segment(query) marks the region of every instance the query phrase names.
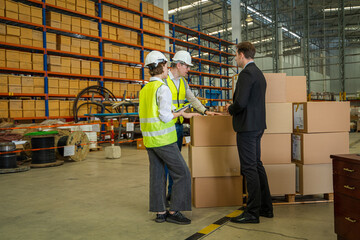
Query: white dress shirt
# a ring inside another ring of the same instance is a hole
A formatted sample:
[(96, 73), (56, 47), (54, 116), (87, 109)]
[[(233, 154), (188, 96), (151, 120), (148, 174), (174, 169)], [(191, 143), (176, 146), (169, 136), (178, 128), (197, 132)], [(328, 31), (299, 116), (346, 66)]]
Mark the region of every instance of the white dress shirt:
[[(159, 107), (159, 119), (165, 123), (169, 122), (173, 119), (172, 108), (173, 110), (172, 101), (172, 94), (168, 86), (164, 84), (160, 86), (158, 90), (156, 95), (157, 99), (157, 103)], [(163, 83), (164, 83), (163, 80), (157, 77), (151, 77), (149, 82), (155, 81), (159, 81)]]

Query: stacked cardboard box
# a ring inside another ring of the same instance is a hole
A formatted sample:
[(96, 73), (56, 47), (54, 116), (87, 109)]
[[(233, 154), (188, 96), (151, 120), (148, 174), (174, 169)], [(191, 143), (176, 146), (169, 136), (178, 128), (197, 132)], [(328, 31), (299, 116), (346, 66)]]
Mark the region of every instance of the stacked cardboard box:
[(9, 117), (12, 118), (19, 118), (23, 117), (23, 109), (22, 100), (9, 100)]
[(123, 24), (132, 27), (140, 28), (140, 17), (138, 14), (134, 14), (130, 12), (120, 10), (111, 6), (103, 5), (102, 8), (102, 15), (103, 19), (106, 19), (111, 21), (117, 23)]
[[(136, 79), (133, 77), (139, 77), (140, 75), (140, 69), (139, 69), (118, 64), (109, 62), (105, 62), (104, 65), (104, 76), (107, 77), (112, 77), (126, 79)], [(135, 78), (138, 79), (140, 78)]]
[(75, 38), (62, 35), (58, 35), (53, 33), (47, 33), (47, 48), (57, 50), (75, 53), (88, 54), (86, 55), (98, 56), (99, 54), (99, 49), (98, 42), (88, 40), (84, 39)]
[(69, 94), (72, 95), (77, 95), (79, 92), (79, 80), (75, 80), (71, 79), (69, 81)]
[[(146, 34), (143, 34), (144, 44), (144, 46), (152, 49), (163, 50), (165, 50), (165, 40), (158, 37), (154, 37)], [(139, 36), (138, 40), (138, 44), (141, 45), (141, 37)]]
[(103, 57), (108, 58), (110, 58), (120, 60), (135, 62), (140, 62), (140, 50), (138, 50), (131, 48), (126, 47), (122, 47), (108, 43), (104, 43), (103, 52)]
[(0, 76), (0, 93), (5, 93), (9, 92), (8, 87), (8, 75), (2, 74)]
[(97, 22), (82, 18), (59, 13), (55, 12), (47, 12), (46, 21), (46, 25), (52, 27), (75, 32), (88, 35), (98, 36), (98, 24)]
[(349, 142), (350, 102), (300, 102), (293, 104), (293, 120), (294, 122), (292, 140), (292, 160), (296, 163), (297, 177), (297, 191), (304, 195), (311, 194), (332, 193), (332, 162), (330, 158), (330, 154), (345, 154), (349, 153)]
[(48, 100), (49, 113), (49, 117), (56, 117), (60, 116), (60, 100)]
[(47, 0), (47, 4), (55, 5), (59, 7), (65, 8), (70, 10), (79, 12), (81, 13), (95, 16), (96, 13), (95, 2), (90, 0)]
[(0, 100), (0, 118), (8, 118), (9, 116), (9, 100)]
[(8, 89), (10, 93), (22, 93), (22, 89), (21, 86), (22, 82), (21, 80), (21, 76), (9, 75), (8, 78)]
[(5, 52), (5, 66), (8, 68), (18, 68), (23, 67), (24, 69), (42, 71), (43, 69), (43, 54), (37, 53), (32, 53), (6, 49)]
[(34, 79), (30, 76), (22, 76), (21, 79), (21, 92), (24, 93), (34, 93)]
[(70, 116), (70, 102), (68, 101), (61, 101), (60, 99), (59, 104), (60, 104), (60, 108), (59, 115), (62, 116)]
[(274, 196), (278, 195), (295, 194), (295, 164), (291, 163), (291, 136), (293, 124), (292, 123), (292, 102), (306, 100), (306, 77), (290, 77), (283, 73), (265, 73), (264, 75), (267, 82), (266, 103), (266, 119), (267, 127), (262, 138), (261, 145), (261, 159), (267, 172), (268, 180), (271, 194)]
[(0, 67), (4, 68), (5, 66), (6, 68), (6, 53), (5, 49), (0, 49)]
[(129, 30), (103, 24), (102, 27), (102, 37), (106, 39), (110, 39), (113, 40), (127, 43), (136, 44), (138, 43), (138, 36), (137, 32), (136, 32)]
[(154, 16), (159, 18), (163, 18), (164, 17), (163, 13), (163, 9), (152, 4), (147, 2), (142, 2), (143, 6), (142, 11), (143, 9), (143, 13), (150, 14), (148, 15)]
[(38, 117), (45, 117), (45, 100), (35, 100), (35, 116)]
[(44, 78), (42, 77), (33, 77), (34, 87), (34, 93), (40, 93), (38, 94), (45, 93), (44, 88)]
[(165, 34), (165, 24), (161, 22), (157, 22), (150, 19), (144, 18), (143, 21), (143, 29), (151, 32), (163, 35)]
[(231, 116), (208, 116), (206, 117), (200, 116), (191, 118), (191, 145), (189, 151), (189, 166), (193, 180), (192, 183), (193, 201), (194, 207), (208, 207), (227, 206), (242, 205), (242, 178), (240, 175), (240, 163), (237, 151), (235, 133), (232, 128), (232, 120)]
[(3, 93), (8, 93), (6, 92), (15, 93), (44, 93), (44, 78), (42, 77), (26, 76), (21, 76), (5, 74), (1, 74), (0, 77), (0, 92)]
[(55, 72), (68, 73), (75, 74), (90, 75), (94, 74), (95, 75), (99, 75), (99, 62), (89, 61), (90, 60), (79, 59), (68, 57), (57, 56), (53, 55), (49, 55), (48, 58), (48, 70), (51, 72)]
[(59, 79), (57, 78), (52, 77), (48, 77), (48, 94), (59, 94)]
[(5, 17), (23, 21), (27, 22), (31, 22), (35, 24), (42, 25), (42, 10), (40, 7), (36, 6), (31, 6), (27, 4), (23, 3), (20, 3), (16, 1), (7, 0), (2, 2), (0, 5), (0, 16), (5, 16)]
[(23, 107), (23, 117), (25, 118), (29, 117), (28, 118), (34, 117), (36, 116), (35, 109), (36, 109), (35, 106), (35, 100), (24, 100), (22, 101)]

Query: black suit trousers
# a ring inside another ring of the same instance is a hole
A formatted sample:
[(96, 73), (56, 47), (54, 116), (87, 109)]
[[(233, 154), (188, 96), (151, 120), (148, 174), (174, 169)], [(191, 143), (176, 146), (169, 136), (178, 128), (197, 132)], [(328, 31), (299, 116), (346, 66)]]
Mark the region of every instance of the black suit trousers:
[(241, 173), (246, 180), (246, 184), (248, 193), (247, 208), (246, 206), (245, 214), (251, 214), (252, 216), (259, 217), (260, 210), (268, 212), (273, 210), (272, 203), (266, 172), (261, 160), (261, 149), (260, 145), (262, 136), (264, 131), (262, 130), (260, 131), (237, 132), (237, 144), (238, 150), (241, 166)]

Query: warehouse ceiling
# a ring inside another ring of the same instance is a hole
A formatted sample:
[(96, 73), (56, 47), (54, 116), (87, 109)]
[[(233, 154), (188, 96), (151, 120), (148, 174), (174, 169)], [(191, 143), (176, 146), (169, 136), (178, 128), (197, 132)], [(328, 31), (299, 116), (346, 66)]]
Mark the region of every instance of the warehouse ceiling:
[[(271, 51), (275, 32), (274, 30), (275, 20), (283, 27), (283, 46), (285, 51), (300, 51), (301, 40), (305, 37), (307, 32), (306, 25), (308, 19), (309, 37), (311, 49), (337, 48), (337, 44), (341, 27), (339, 19), (339, 0), (308, 0), (308, 18), (306, 16), (306, 5), (307, 1), (301, 0), (285, 1), (287, 0), (251, 0), (249, 1), (242, 1), (242, 39), (261, 44), (264, 51)], [(217, 36), (219, 31), (221, 38), (231, 41), (231, 1), (222, 0), (218, 1), (212, 0), (169, 0), (169, 17), (170, 21), (174, 15), (175, 22), (193, 29)], [(360, 45), (360, 1), (344, 0), (344, 15), (345, 37), (347, 46)], [(245, 19), (250, 15), (252, 19), (247, 25)], [(272, 23), (266, 20), (267, 18), (271, 19)]]

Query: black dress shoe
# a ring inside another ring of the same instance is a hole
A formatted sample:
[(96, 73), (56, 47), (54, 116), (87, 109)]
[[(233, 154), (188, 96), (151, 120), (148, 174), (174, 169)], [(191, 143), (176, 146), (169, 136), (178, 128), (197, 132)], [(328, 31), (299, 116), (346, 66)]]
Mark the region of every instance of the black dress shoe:
[(236, 223), (244, 224), (249, 223), (260, 223), (259, 218), (256, 217), (249, 214), (246, 214), (242, 213), (242, 214), (236, 217), (233, 218), (232, 217), (230, 221)]
[(273, 211), (260, 211), (259, 215), (263, 217), (269, 218), (273, 218), (274, 216)]

